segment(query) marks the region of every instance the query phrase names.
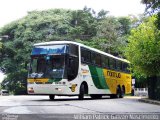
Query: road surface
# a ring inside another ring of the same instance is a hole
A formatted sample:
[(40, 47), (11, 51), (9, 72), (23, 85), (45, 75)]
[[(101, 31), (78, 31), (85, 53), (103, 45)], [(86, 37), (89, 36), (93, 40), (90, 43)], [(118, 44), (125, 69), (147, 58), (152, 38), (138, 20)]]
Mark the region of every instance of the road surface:
[[(50, 119), (58, 116), (59, 119), (72, 119), (67, 115), (72, 114), (102, 114), (119, 113), (126, 114), (130, 113), (137, 114), (146, 113), (144, 114), (156, 113), (160, 113), (160, 106), (158, 105), (151, 104), (140, 102), (138, 101), (139, 97), (126, 97), (122, 99), (110, 99), (109, 97), (105, 97), (101, 99), (96, 99), (94, 100), (89, 97), (87, 97), (83, 100), (78, 100), (78, 97), (58, 97), (57, 95), (54, 101), (50, 101), (48, 96), (27, 96), (22, 95), (24, 96), (0, 96), (0, 112), (1, 114), (0, 119), (6, 120), (3, 118), (8, 117), (12, 117), (11, 118), (14, 116), (5, 116), (8, 115), (19, 115), (14, 117), (21, 117), (25, 120), (31, 119), (35, 120), (46, 119)], [(21, 119), (15, 118), (15, 120), (19, 120)]]

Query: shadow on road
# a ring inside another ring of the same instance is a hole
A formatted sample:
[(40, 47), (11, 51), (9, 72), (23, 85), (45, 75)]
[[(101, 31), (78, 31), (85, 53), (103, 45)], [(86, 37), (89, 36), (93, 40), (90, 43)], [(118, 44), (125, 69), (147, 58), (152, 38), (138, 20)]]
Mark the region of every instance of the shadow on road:
[(56, 98), (53, 100), (48, 99), (50, 98), (46, 99), (32, 100), (30, 101), (86, 101), (99, 100), (110, 99), (110, 97), (106, 97), (99, 99), (85, 98), (82, 100), (77, 99), (79, 98), (73, 98), (67, 97), (69, 98)]

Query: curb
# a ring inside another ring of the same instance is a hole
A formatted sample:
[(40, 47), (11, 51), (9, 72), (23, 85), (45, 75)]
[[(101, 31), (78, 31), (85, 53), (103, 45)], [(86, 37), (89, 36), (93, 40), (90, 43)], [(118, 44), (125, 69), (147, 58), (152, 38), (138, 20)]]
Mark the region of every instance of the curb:
[(148, 99), (149, 98), (140, 98), (142, 99), (138, 99), (138, 101), (148, 103), (153, 104), (160, 105), (160, 101)]

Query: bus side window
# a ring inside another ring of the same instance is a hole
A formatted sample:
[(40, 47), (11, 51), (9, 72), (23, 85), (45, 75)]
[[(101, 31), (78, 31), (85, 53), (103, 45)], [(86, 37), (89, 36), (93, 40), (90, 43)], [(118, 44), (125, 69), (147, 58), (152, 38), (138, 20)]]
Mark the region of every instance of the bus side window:
[(96, 54), (96, 65), (101, 66), (101, 56), (98, 54)]
[(92, 52), (91, 55), (91, 60), (92, 64), (96, 65), (101, 66), (101, 59), (100, 54), (98, 54), (94, 52)]
[(76, 45), (71, 45), (73, 44), (69, 45), (69, 50), (68, 63), (67, 67), (68, 66), (67, 72), (68, 76), (68, 80), (72, 80), (76, 78), (78, 74), (79, 63), (79, 59), (78, 52), (79, 54), (78, 50), (78, 46)]
[(96, 64), (96, 59), (95, 58), (96, 56), (94, 52), (92, 52), (91, 55), (91, 62), (92, 64)]
[(117, 60), (116, 61), (116, 69), (118, 70), (122, 70), (122, 62)]
[(122, 68), (124, 72), (129, 72), (128, 68), (128, 64), (123, 62)]
[(81, 48), (81, 61), (84, 62), (90, 63), (91, 60), (90, 55), (90, 51), (87, 50), (83, 48)]
[(101, 57), (101, 61), (102, 67), (106, 67), (105, 62), (105, 58), (102, 54)]
[(105, 61), (106, 67), (109, 67), (109, 58), (107, 57), (105, 57)]
[(109, 61), (109, 66), (111, 69), (115, 69), (116, 65), (116, 60), (112, 58), (110, 58)]
[(109, 61), (108, 57), (102, 55), (101, 57), (102, 67), (107, 67), (108, 69), (109, 65)]
[(71, 55), (78, 56), (78, 46), (76, 45), (70, 44), (69, 47), (69, 54)]
[(68, 80), (72, 80), (76, 78), (78, 74), (78, 70), (79, 66), (78, 59), (79, 58), (70, 56), (68, 62), (68, 68), (67, 73), (68, 71)]

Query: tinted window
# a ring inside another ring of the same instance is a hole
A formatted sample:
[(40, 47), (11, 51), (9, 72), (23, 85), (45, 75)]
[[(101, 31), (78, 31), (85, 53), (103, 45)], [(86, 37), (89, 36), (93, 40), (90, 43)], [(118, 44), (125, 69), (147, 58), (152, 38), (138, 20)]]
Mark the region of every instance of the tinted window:
[(100, 67), (101, 63), (101, 59), (100, 54), (94, 53), (95, 52), (91, 53), (91, 60), (92, 64), (99, 65)]
[(109, 60), (109, 66), (111, 69), (115, 69), (116, 62), (115, 59), (111, 58)]
[(129, 72), (128, 67), (129, 67), (127, 63), (123, 63), (122, 66), (122, 70), (126, 72)]
[(116, 63), (116, 69), (118, 70), (122, 70), (122, 62), (117, 60)]
[(69, 81), (75, 79), (77, 77), (78, 73), (79, 64), (78, 57), (76, 57), (70, 56), (68, 60), (68, 68), (67, 73), (68, 71), (68, 79)]
[(69, 53), (72, 55), (78, 56), (78, 46), (76, 45), (70, 44), (69, 47)]
[(101, 66), (101, 57), (98, 53), (96, 56), (96, 64), (100, 66)]
[(81, 61), (84, 62), (90, 62), (91, 61), (90, 56), (90, 51), (86, 49), (82, 48), (81, 49)]
[(104, 67), (108, 67), (109, 65), (109, 58), (105, 56), (102, 55), (101, 58), (103, 68)]

